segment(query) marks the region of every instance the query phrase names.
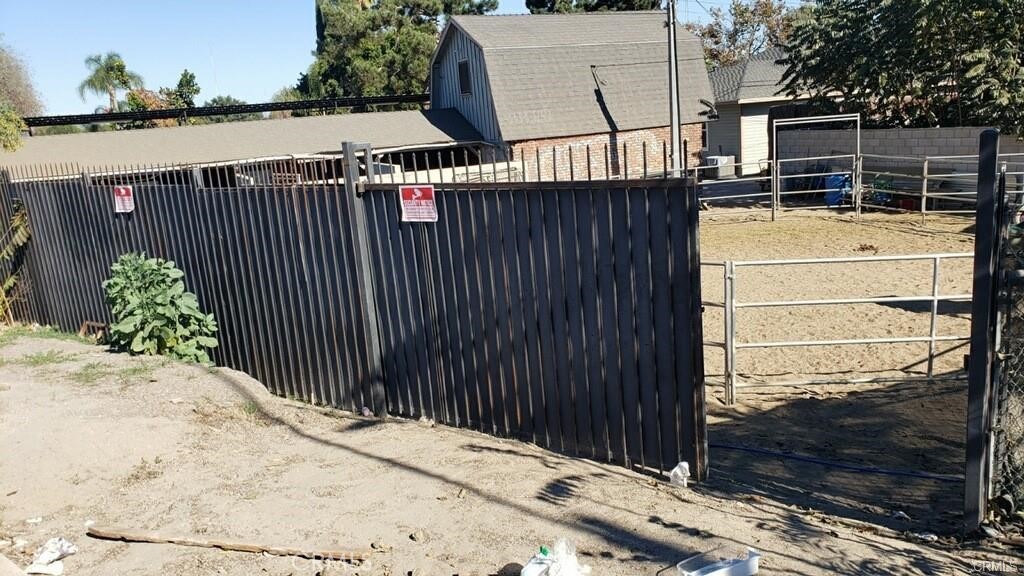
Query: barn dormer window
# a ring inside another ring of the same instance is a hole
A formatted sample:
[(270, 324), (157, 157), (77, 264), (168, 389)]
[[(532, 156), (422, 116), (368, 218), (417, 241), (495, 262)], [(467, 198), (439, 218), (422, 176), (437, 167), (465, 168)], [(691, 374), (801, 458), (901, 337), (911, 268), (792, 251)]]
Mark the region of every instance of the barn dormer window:
[(460, 91), (462, 95), (472, 95), (472, 89), (469, 64), (468, 60), (463, 60), (458, 62), (458, 78)]

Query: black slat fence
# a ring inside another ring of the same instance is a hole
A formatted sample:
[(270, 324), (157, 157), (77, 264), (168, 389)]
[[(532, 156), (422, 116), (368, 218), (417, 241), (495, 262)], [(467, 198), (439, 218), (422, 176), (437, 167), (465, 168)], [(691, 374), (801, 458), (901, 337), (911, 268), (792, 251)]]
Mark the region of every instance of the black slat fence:
[(700, 309), (692, 303), (700, 301), (692, 196), (679, 181), (447, 184), (437, 185), (438, 223), (402, 223), (396, 187), (370, 185), (364, 195), (381, 326), (388, 412), (518, 438), (572, 454), (666, 471), (680, 461), (703, 462), (703, 413)]
[[(290, 159), (275, 167), (273, 184), (257, 168), (111, 167), (84, 170), (74, 165), (0, 172), (0, 213), (8, 214), (17, 200), (27, 207), (33, 233), (23, 271), (30, 292), (15, 312), (18, 318), (77, 332), (84, 321), (111, 321), (101, 286), (119, 255), (137, 250), (174, 261), (185, 272), (188, 287), (218, 320), (220, 345), (213, 354), (215, 363), (248, 372), (275, 393), (348, 410), (421, 418), (526, 441), (574, 455), (666, 472), (684, 459), (699, 479), (706, 473), (697, 223), (693, 191), (681, 180), (538, 182), (438, 184), (436, 194), (440, 219), (435, 223), (402, 223), (397, 185), (368, 185), (359, 195), (347, 192), (331, 159), (316, 159), (300, 166)], [(130, 214), (114, 214), (113, 186), (132, 185), (136, 206)]]
[[(196, 293), (203, 309), (214, 314), (219, 324), (219, 346), (211, 353), (215, 363), (248, 372), (277, 394), (358, 412), (383, 406), (383, 394), (374, 395), (374, 352), (367, 345), (353, 260), (352, 208), (357, 204), (338, 185), (196, 187), (187, 172), (167, 167), (156, 180), (137, 170), (100, 170), (89, 177), (33, 178), (34, 174), (18, 174), (12, 188), (28, 210), (32, 231), (28, 269), (34, 286), (23, 319), (77, 332), (84, 321), (111, 321), (101, 285), (108, 276), (111, 264), (123, 253), (137, 251), (174, 261), (185, 272), (188, 289)], [(132, 184), (136, 208), (129, 214), (114, 214), (112, 187), (121, 184)]]

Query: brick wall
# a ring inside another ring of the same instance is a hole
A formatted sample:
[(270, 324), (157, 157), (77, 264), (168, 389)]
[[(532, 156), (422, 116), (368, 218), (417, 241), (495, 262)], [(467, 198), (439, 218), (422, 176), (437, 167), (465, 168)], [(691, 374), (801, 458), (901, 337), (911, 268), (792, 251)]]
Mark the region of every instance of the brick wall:
[[(647, 174), (662, 174), (666, 168), (667, 156), (671, 138), (669, 126), (655, 128), (597, 134), (533, 140), (515, 142), (511, 144), (512, 160), (517, 163), (525, 163), (528, 180), (538, 180), (538, 154), (540, 170), (540, 180), (588, 179), (588, 148), (589, 152), (589, 177), (594, 179), (617, 178), (642, 178), (644, 174), (645, 158)], [(691, 167), (700, 163), (701, 124), (687, 124), (682, 126), (682, 138), (688, 142), (688, 163)]]

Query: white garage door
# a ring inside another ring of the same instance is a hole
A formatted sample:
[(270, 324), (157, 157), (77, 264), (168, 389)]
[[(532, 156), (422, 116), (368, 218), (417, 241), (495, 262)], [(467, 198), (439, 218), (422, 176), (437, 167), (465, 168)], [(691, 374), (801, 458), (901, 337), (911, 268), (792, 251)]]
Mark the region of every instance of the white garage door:
[[(752, 104), (742, 105), (740, 122), (741, 126), (741, 155), (744, 163), (758, 162), (769, 159), (768, 112), (771, 104)], [(749, 175), (759, 171), (758, 165), (750, 164), (743, 167), (743, 175)]]
[(707, 154), (714, 156), (736, 156), (738, 162), (740, 154), (739, 146), (740, 136), (739, 106), (735, 104), (720, 104), (717, 108), (719, 115), (719, 120), (708, 123), (708, 145)]

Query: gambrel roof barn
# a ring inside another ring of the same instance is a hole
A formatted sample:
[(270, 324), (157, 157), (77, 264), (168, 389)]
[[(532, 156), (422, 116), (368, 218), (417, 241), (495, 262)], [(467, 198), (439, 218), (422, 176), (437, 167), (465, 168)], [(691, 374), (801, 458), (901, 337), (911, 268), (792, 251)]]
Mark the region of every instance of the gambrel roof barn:
[[(431, 64), (431, 108), (457, 108), (487, 141), (502, 143), (663, 127), (669, 125), (667, 29), (666, 12), (659, 11), (496, 16), (455, 16), (448, 21)], [(679, 26), (678, 37), (681, 124), (703, 123), (701, 99), (713, 101), (700, 41)]]

